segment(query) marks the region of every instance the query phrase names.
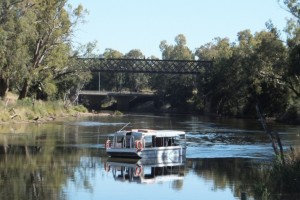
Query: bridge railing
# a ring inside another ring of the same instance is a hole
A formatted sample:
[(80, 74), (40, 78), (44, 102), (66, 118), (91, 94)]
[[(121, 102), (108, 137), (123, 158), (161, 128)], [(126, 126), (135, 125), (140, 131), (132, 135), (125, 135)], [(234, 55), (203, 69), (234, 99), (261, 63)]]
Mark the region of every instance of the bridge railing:
[(213, 61), (189, 60), (169, 60), (147, 59), (114, 59), (92, 58), (80, 58), (81, 64), (87, 66), (91, 71), (96, 72), (110, 72), (114, 73), (117, 72), (140, 73), (158, 73), (181, 74), (197, 74), (202, 73), (206, 70), (211, 68), (213, 64)]

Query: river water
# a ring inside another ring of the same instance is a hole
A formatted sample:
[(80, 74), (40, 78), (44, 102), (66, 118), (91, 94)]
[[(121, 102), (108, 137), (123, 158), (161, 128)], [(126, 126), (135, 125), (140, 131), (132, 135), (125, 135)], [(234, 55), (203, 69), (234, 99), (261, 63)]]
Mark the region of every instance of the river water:
[[(84, 200), (105, 199), (140, 199), (147, 200), (162, 199), (166, 200), (197, 199), (213, 199), (222, 200), (241, 199), (241, 194), (246, 195), (247, 199), (253, 199), (251, 187), (256, 184), (255, 176), (260, 172), (261, 166), (271, 161), (273, 157), (273, 152), (269, 141), (257, 120), (215, 119), (189, 115), (152, 115), (130, 114), (121, 116), (69, 118), (58, 121), (40, 124), (0, 124), (0, 199), (15, 199), (22, 200), (41, 199), (45, 200), (52, 199)], [(128, 128), (144, 128), (182, 130), (187, 132), (187, 151), (186, 158), (172, 165), (168, 164), (160, 166), (138, 160), (120, 159), (112, 159), (107, 157), (104, 147), (104, 143), (106, 139), (130, 121)], [(279, 132), (285, 148), (300, 146), (300, 127), (278, 124), (271, 124), (273, 129)]]

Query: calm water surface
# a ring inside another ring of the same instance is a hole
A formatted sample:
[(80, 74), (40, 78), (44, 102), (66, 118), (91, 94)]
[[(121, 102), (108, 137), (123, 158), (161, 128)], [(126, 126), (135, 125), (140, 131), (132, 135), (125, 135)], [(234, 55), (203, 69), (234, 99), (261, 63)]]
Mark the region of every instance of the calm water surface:
[[(10, 124), (0, 125), (0, 199), (44, 199), (58, 199), (79, 200), (88, 199), (92, 200), (97, 199), (163, 199), (167, 200), (196, 199), (240, 199), (241, 193), (245, 191), (251, 200), (251, 187), (255, 182), (255, 176), (259, 174), (262, 165), (270, 161), (273, 156), (272, 149), (267, 137), (261, 130), (260, 124), (255, 120), (248, 120), (210, 119), (197, 116), (185, 115), (168, 116), (140, 115), (131, 114), (120, 117), (96, 117), (74, 118), (43, 124)], [(130, 128), (143, 128), (183, 130), (187, 132), (187, 155), (185, 159), (159, 166), (150, 161), (108, 158), (103, 145), (106, 139), (130, 121)], [(291, 145), (300, 147), (300, 126), (272, 124), (272, 128), (279, 132), (286, 148)]]

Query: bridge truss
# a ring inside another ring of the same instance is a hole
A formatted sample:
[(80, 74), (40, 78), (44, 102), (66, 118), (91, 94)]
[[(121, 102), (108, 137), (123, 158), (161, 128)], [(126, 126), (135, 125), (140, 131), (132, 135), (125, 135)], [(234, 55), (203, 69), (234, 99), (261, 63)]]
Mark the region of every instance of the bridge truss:
[(177, 60), (168, 60), (146, 59), (114, 59), (92, 58), (82, 58), (78, 60), (80, 60), (81, 64), (89, 68), (93, 72), (107, 72), (116, 73), (120, 72), (135, 73), (154, 73), (177, 74), (197, 74), (202, 73), (207, 70), (211, 68), (213, 64), (213, 61)]

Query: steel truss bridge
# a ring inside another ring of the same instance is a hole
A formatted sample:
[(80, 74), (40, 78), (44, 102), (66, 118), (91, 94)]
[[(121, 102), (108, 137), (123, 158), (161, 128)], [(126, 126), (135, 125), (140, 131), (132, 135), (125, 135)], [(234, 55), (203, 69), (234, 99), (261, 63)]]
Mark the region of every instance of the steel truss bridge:
[(112, 97), (117, 100), (117, 104), (118, 110), (128, 110), (130, 103), (131, 102), (138, 98), (154, 98), (154, 93), (149, 94), (134, 92), (114, 92), (100, 91), (100, 72), (117, 73), (137, 73), (176, 74), (182, 75), (187, 74), (204, 76), (213, 66), (213, 61), (177, 60), (169, 60), (147, 59), (114, 59), (92, 58), (80, 58), (78, 59), (80, 67), (85, 71), (89, 70), (92, 72), (99, 72), (99, 91), (80, 91), (79, 94), (85, 96), (88, 101), (90, 106), (94, 107), (95, 110), (101, 110), (100, 104), (101, 98), (108, 97)]
[(158, 73), (163, 74), (161, 73), (168, 74), (200, 74), (213, 67), (213, 61), (187, 60), (169, 60), (147, 59), (114, 59), (92, 58), (79, 58), (80, 65), (84, 66), (88, 68), (93, 72), (99, 72), (122, 73)]

